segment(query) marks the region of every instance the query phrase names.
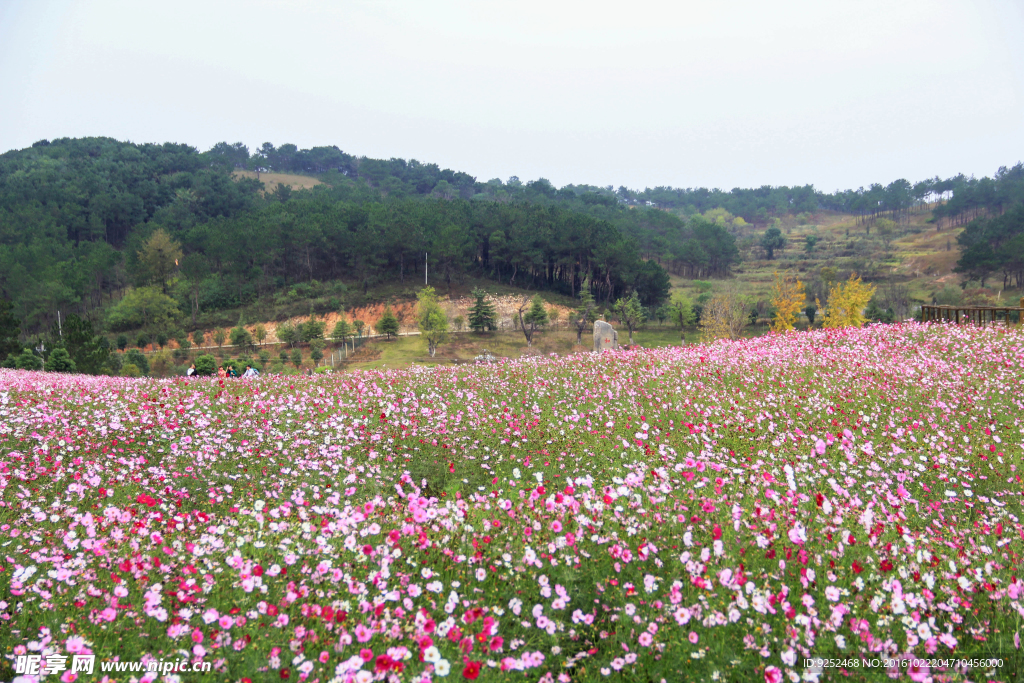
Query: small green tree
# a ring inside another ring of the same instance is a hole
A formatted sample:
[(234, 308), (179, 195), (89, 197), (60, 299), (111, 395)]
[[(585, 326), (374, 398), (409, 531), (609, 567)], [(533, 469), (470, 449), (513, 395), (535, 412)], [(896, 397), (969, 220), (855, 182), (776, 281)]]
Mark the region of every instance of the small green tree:
[(310, 319), (299, 325), (299, 331), (301, 339), (304, 343), (309, 343), (317, 339), (323, 339), (324, 334), (326, 327), (326, 322), (317, 318), (311, 313)]
[(196, 374), (207, 376), (211, 376), (216, 372), (217, 364), (215, 357), (213, 355), (205, 354), (198, 356), (195, 360)]
[(311, 340), (310, 345), (311, 348), (310, 357), (317, 366), (324, 355), (322, 351), (325, 343), (323, 338)]
[(119, 350), (123, 352), (128, 346), (129, 342), (127, 335), (123, 334), (118, 334), (116, 341), (116, 345)]
[(160, 332), (156, 334), (155, 339), (157, 346), (162, 350), (167, 345), (168, 341), (168, 335), (164, 332)]
[(676, 292), (672, 297), (667, 307), (668, 317), (672, 324), (680, 329), (681, 337), (681, 341), (685, 341), (685, 329), (695, 324), (696, 320), (696, 316), (693, 309), (693, 305), (688, 296), (682, 292)]
[(247, 350), (252, 346), (253, 340), (252, 336), (246, 328), (240, 325), (232, 329), (230, 336), (231, 344), (241, 350)]
[(438, 346), (448, 340), (448, 329), (449, 323), (446, 315), (439, 303), (438, 298), (433, 287), (427, 286), (417, 294), (418, 302), (418, 326), (423, 337), (427, 340), (429, 355), (434, 358)]
[(66, 349), (58, 347), (51, 352), (44, 366), (45, 370), (49, 372), (55, 372), (72, 373), (76, 371), (76, 366), (74, 361)]
[(458, 315), (453, 318), (452, 323), (456, 331), (461, 332), (465, 326), (466, 322), (465, 316)]
[(213, 340), (219, 348), (222, 347), (227, 338), (224, 328), (217, 328), (213, 334)]
[(43, 370), (43, 360), (38, 356), (29, 348), (24, 348), (19, 355), (15, 357), (16, 368), (20, 370)]
[(261, 323), (259, 323), (254, 327), (253, 336), (258, 344), (262, 346), (264, 342), (267, 337), (267, 332), (266, 327)]
[(291, 362), (297, 367), (295, 368), (301, 368), (302, 362), (303, 360), (301, 350), (297, 348), (292, 350), (290, 357)]
[(480, 289), (475, 289), (471, 292), (475, 298), (474, 304), (469, 313), (469, 328), (475, 332), (479, 332), (490, 331), (496, 329), (496, 314), (494, 305), (488, 300), (486, 292)]
[(532, 346), (533, 337), (537, 329), (544, 326), (548, 323), (548, 314), (543, 301), (539, 294), (536, 294), (529, 303), (529, 309), (524, 316), (524, 311), (527, 307), (525, 300), (518, 310), (518, 314), (520, 325), (526, 339), (528, 347)]
[(276, 337), (282, 342), (287, 343), (291, 348), (300, 339), (296, 328), (289, 323), (285, 322), (278, 326), (276, 330)]
[(358, 320), (354, 320), (352, 324), (356, 331), (356, 333), (359, 337), (363, 337), (363, 331), (366, 325), (364, 321), (356, 319)]
[(151, 342), (150, 338), (148, 334), (143, 333), (139, 335), (136, 341), (136, 346), (141, 349), (145, 349)]
[(205, 341), (205, 336), (202, 330), (195, 330), (192, 334), (192, 338), (193, 342), (197, 347), (201, 347)]
[(574, 312), (572, 322), (577, 332), (577, 336), (576, 345), (582, 345), (582, 335), (588, 325), (596, 305), (587, 280), (585, 280), (581, 283), (580, 290), (580, 305)]
[(817, 312), (817, 308), (814, 304), (810, 304), (804, 308), (804, 312), (808, 319), (810, 325), (813, 326), (815, 318)]
[(352, 327), (345, 317), (341, 317), (335, 325), (332, 332), (331, 337), (344, 345), (348, 338), (352, 336)]
[(775, 250), (783, 250), (786, 245), (786, 239), (782, 234), (780, 229), (776, 227), (771, 227), (762, 236), (760, 243), (761, 247), (766, 250), (768, 260), (773, 260)]
[(645, 321), (644, 311), (639, 299), (637, 292), (633, 291), (629, 297), (620, 298), (615, 304), (613, 309), (618, 318), (626, 325), (629, 331), (629, 344), (633, 345), (633, 335), (636, 328)]
[(381, 316), (376, 325), (377, 334), (385, 334), (389, 341), (392, 335), (397, 335), (399, 331), (399, 323), (389, 303), (385, 308)]

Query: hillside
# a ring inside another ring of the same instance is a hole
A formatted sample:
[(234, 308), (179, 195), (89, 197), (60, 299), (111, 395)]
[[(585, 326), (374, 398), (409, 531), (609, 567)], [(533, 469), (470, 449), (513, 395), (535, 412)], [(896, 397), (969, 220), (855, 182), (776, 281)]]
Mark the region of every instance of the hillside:
[(668, 188), (640, 191), (575, 185), (556, 188), (544, 179), (482, 182), (464, 173), (413, 160), (357, 158), (333, 147), (264, 146), (252, 153), (242, 145), (219, 144), (204, 153), (184, 144), (138, 145), (104, 138), (64, 139), (0, 155), (0, 298), (9, 300), (20, 330), (12, 344), (61, 344), (59, 316), (85, 318), (106, 341), (124, 335), (185, 339), (193, 333), (262, 322), (273, 331), (277, 323), (299, 317), (336, 315), (344, 308), (371, 319), (387, 300), (404, 312), (426, 276), (442, 296), (456, 301), (478, 286), (497, 296), (528, 297), (539, 291), (548, 303), (572, 308), (585, 287), (605, 314), (617, 300), (635, 291), (652, 321), (675, 290), (688, 293), (698, 309), (716, 290), (739, 289), (755, 321), (772, 317), (766, 294), (775, 270), (797, 273), (808, 287), (808, 303), (826, 300), (830, 284), (856, 272), (879, 289), (872, 310), (892, 319), (910, 316), (923, 301), (988, 301), (1018, 295), (1024, 278), (1024, 216), (1018, 208), (1024, 193), (1024, 165), (1000, 169), (993, 178), (904, 181), (826, 194), (809, 186), (722, 190)]

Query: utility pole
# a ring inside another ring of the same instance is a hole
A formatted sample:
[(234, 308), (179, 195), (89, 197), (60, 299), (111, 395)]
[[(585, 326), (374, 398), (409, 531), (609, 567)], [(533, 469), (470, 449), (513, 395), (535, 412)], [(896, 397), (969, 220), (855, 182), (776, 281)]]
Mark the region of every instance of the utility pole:
[(58, 316), (58, 320), (59, 334), (62, 341), (62, 330), (61, 315), (59, 310), (57, 312)]
[(425, 252), (425, 286), (429, 285), (428, 284), (428, 268), (429, 270), (428, 254), (429, 253)]

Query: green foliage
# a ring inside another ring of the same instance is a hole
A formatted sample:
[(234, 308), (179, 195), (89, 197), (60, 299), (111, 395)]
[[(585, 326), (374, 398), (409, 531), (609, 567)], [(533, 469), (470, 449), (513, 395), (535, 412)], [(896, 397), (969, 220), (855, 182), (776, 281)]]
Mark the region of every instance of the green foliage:
[(765, 231), (760, 241), (760, 245), (767, 253), (767, 258), (771, 261), (774, 257), (775, 250), (783, 250), (786, 245), (786, 239), (782, 234), (780, 228), (772, 227)]
[(529, 303), (529, 308), (524, 315), (524, 311), (527, 307), (525, 301), (520, 307), (518, 312), (520, 328), (523, 332), (527, 342), (527, 346), (531, 348), (534, 335), (537, 329), (545, 325), (549, 322), (547, 311), (544, 305), (543, 299), (538, 294), (533, 297)]
[(197, 346), (202, 346), (206, 340), (204, 334), (202, 330), (195, 330), (192, 334), (193, 343)]
[(109, 341), (104, 337), (94, 333), (92, 322), (84, 319), (75, 314), (70, 314), (63, 323), (63, 340), (64, 348), (69, 355), (78, 373), (99, 374), (105, 371), (110, 353)]
[(144, 349), (151, 344), (151, 337), (147, 334), (144, 333), (139, 335), (136, 341), (136, 346), (141, 349)]
[(313, 360), (314, 364), (319, 364), (320, 360), (324, 357), (323, 351), (324, 343), (325, 343), (323, 339), (316, 339), (311, 341), (310, 345), (311, 349), (310, 354), (310, 358)]
[(158, 347), (162, 350), (167, 344), (169, 339), (167, 333), (160, 331), (155, 336), (155, 340)]
[(301, 341), (308, 343), (318, 339), (323, 339), (324, 334), (326, 327), (326, 322), (311, 316), (309, 320), (299, 325), (298, 330)]
[(140, 279), (144, 284), (153, 284), (159, 286), (165, 294), (167, 285), (171, 275), (178, 266), (180, 260), (183, 256), (180, 245), (170, 237), (163, 228), (158, 228), (150, 236), (143, 245), (142, 249), (137, 253), (138, 259)]
[(593, 295), (590, 290), (590, 283), (585, 279), (580, 285), (579, 295), (580, 303), (576, 310), (572, 314), (571, 321), (577, 332), (576, 344), (581, 346), (583, 333), (591, 321), (593, 312), (596, 306)]
[(816, 314), (818, 309), (816, 305), (810, 304), (805, 307), (803, 311), (808, 318), (809, 324), (813, 326), (815, 319)]
[(123, 354), (123, 358), (122, 373), (124, 370), (124, 366), (130, 364), (135, 366), (142, 375), (148, 375), (150, 371), (150, 365), (146, 356), (139, 349), (130, 349)]
[(398, 334), (399, 330), (399, 323), (389, 303), (385, 308), (381, 316), (376, 325), (377, 333), (386, 335), (388, 340), (393, 336)]
[(430, 356), (434, 357), (437, 347), (447, 341), (449, 324), (447, 316), (441, 307), (434, 289), (428, 286), (424, 288), (417, 294), (418, 304), (418, 326), (422, 335), (427, 342)]
[(685, 328), (693, 326), (696, 322), (696, 316), (694, 312), (693, 305), (689, 298), (682, 292), (676, 292), (673, 296), (667, 308), (668, 318), (672, 321), (673, 325), (680, 329), (681, 339), (685, 339)]
[(139, 287), (130, 290), (108, 313), (107, 324), (111, 330), (116, 331), (144, 328), (158, 330), (176, 327), (181, 317), (180, 311), (175, 301), (155, 287)]
[(21, 352), (15, 359), (15, 367), (20, 370), (43, 370), (43, 360), (38, 356), (29, 348), (24, 348)]
[(21, 334), (20, 321), (13, 313), (13, 305), (9, 300), (0, 298), (0, 358), (5, 358), (9, 355), (18, 353), (21, 350), (22, 346), (19, 340)]
[(342, 315), (334, 327), (331, 335), (332, 339), (340, 341), (343, 343), (353, 334), (353, 328), (346, 318)]
[(302, 354), (300, 349), (297, 348), (292, 350), (290, 357), (291, 362), (295, 365), (296, 368), (300, 368), (302, 364), (303, 359)]
[(195, 361), (196, 374), (207, 376), (213, 375), (216, 371), (217, 365), (215, 357), (209, 354), (205, 354), (197, 357)]
[(287, 321), (277, 326), (276, 333), (277, 338), (282, 342), (286, 343), (293, 348), (296, 342), (300, 341), (300, 335), (298, 329)]
[(249, 349), (253, 344), (253, 340), (252, 336), (246, 328), (240, 325), (232, 329), (230, 335), (230, 342), (232, 345), (241, 349)]
[(639, 298), (635, 290), (627, 297), (621, 298), (615, 303), (614, 312), (622, 323), (626, 325), (629, 332), (629, 344), (633, 345), (633, 335), (636, 328), (644, 322), (645, 318), (645, 314)]
[(480, 289), (475, 289), (471, 292), (475, 299), (474, 304), (469, 313), (469, 328), (475, 332), (491, 331), (497, 329), (496, 314), (494, 304), (487, 300), (487, 295), (485, 291)]
[(972, 220), (957, 237), (957, 242), (962, 252), (954, 271), (980, 283), (983, 288), (987, 279), (994, 273), (1001, 273), (1003, 278), (1003, 289), (1007, 288), (1011, 281), (1015, 281), (1018, 288), (1024, 288), (1024, 206), (1020, 206), (994, 218)]
[(933, 298), (937, 305), (945, 305), (949, 306), (962, 304), (963, 300), (963, 290), (956, 286), (946, 284), (942, 290), (934, 294)]
[(816, 235), (806, 235), (805, 238), (805, 251), (808, 253), (812, 253), (815, 249), (820, 237)]
[(119, 334), (117, 337), (116, 342), (117, 349), (120, 351), (124, 351), (128, 347), (129, 341), (127, 335), (123, 334)]
[(144, 374), (140, 368), (133, 363), (124, 363), (121, 368), (121, 375), (127, 377), (135, 378), (144, 376)]

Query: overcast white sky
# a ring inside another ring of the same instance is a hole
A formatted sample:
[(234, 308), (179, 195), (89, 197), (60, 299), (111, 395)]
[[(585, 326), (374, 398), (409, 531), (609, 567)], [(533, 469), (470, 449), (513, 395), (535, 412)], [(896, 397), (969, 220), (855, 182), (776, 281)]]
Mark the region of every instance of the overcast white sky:
[(556, 184), (737, 187), (812, 183), (822, 191), (959, 173), (989, 175), (1024, 158), (1024, 3), (1019, 0), (752, 0), (599, 2), (448, 0), (374, 1), (0, 0), (0, 151), (24, 147), (41, 138), (107, 136), (139, 142), (184, 142), (205, 150), (218, 141), (336, 146), (357, 156), (414, 158), (470, 173), (480, 180), (546, 177)]

